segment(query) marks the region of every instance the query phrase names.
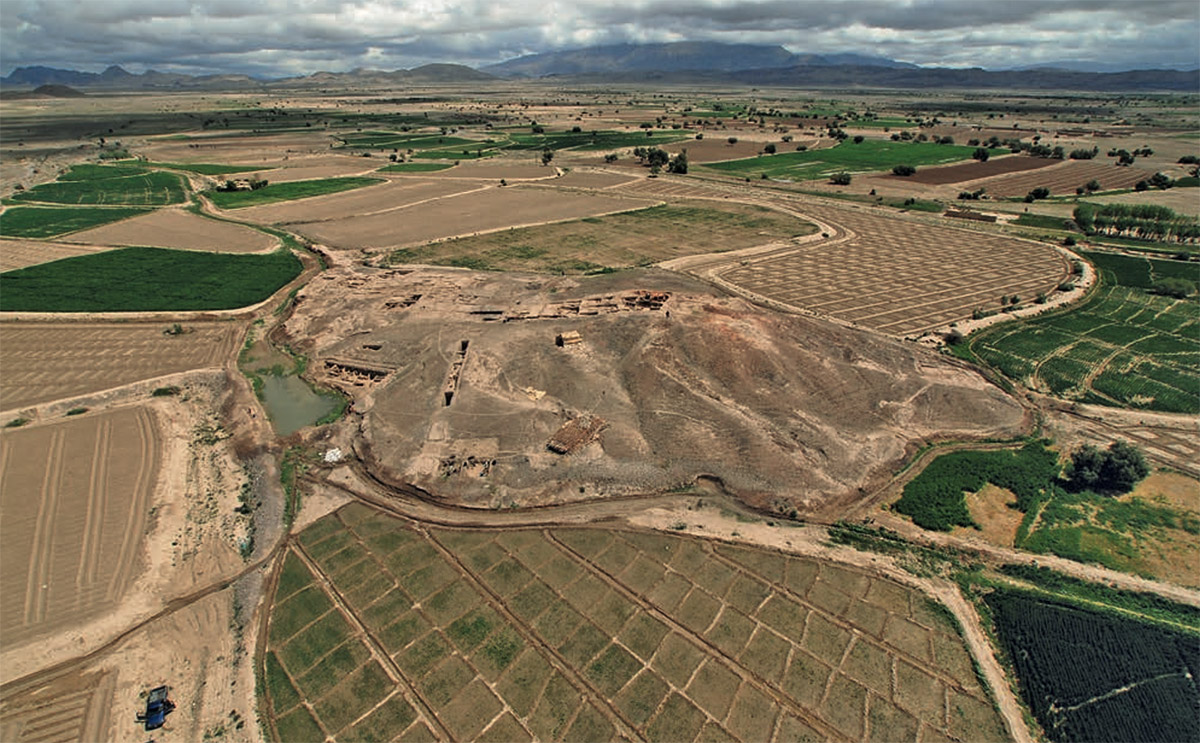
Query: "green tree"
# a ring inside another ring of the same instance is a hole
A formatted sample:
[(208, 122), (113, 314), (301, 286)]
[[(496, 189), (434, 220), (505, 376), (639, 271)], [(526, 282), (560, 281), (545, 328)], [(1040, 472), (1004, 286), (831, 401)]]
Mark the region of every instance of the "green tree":
[(1090, 444), (1085, 444), (1075, 451), (1066, 472), (1067, 480), (1071, 488), (1078, 491), (1089, 490), (1115, 494), (1128, 492), (1150, 472), (1142, 451), (1124, 441), (1115, 441), (1104, 451)]
[(678, 174), (687, 174), (688, 170), (688, 158), (686, 149), (684, 149), (673, 159), (668, 163), (668, 172)]
[(553, 160), (554, 154), (553, 150), (547, 148), (542, 151), (541, 158), (541, 162), (543, 166), (547, 165)]
[(903, 164), (901, 165), (897, 165), (892, 168), (892, 173), (898, 176), (907, 177), (916, 173), (916, 167), (909, 165)]
[(832, 175), (830, 179), (832, 184), (842, 186), (851, 184), (852, 178), (851, 174), (845, 171), (841, 171)]
[(972, 153), (972, 158), (980, 162), (986, 162), (990, 156), (989, 150), (983, 147), (979, 147)]
[(764, 150), (765, 154), (775, 154), (777, 150), (775, 144), (771, 143), (765, 145)]

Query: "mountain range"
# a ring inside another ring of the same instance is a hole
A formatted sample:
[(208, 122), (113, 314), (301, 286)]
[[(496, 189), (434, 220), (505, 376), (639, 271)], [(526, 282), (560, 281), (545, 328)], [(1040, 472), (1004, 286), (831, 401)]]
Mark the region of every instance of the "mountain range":
[(660, 44), (624, 44), (527, 55), (478, 69), (456, 64), (429, 64), (409, 70), (390, 71), (358, 69), (347, 72), (322, 72), (296, 77), (264, 79), (238, 74), (196, 76), (150, 70), (136, 75), (114, 64), (100, 73), (40, 67), (18, 67), (0, 81), (1, 87), (33, 89), (43, 85), (65, 85), (79, 88), (121, 90), (255, 89), (331, 87), (375, 87), (461, 83), (485, 84), (506, 79), (546, 79), (563, 81), (680, 84), (733, 84), (813, 88), (846, 87), (913, 89), (930, 88), (1015, 89), (1103, 91), (1194, 91), (1200, 88), (1200, 70), (1171, 70), (1097, 71), (1080, 69), (1082, 62), (1063, 63), (1068, 69), (1043, 67), (1001, 70), (924, 67), (876, 56), (851, 53), (829, 54), (795, 54), (780, 46), (707, 42), (679, 42)]

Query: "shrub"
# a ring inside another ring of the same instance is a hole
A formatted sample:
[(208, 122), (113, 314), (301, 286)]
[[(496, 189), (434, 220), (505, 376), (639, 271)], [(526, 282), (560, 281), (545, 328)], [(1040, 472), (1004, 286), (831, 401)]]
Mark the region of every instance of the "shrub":
[(160, 387), (153, 390), (151, 394), (154, 397), (162, 397), (177, 396), (182, 391), (180, 387), (172, 385), (173, 386)]
[(1180, 299), (1188, 297), (1194, 290), (1194, 284), (1183, 278), (1163, 278), (1154, 283), (1150, 291), (1155, 294), (1174, 297)]
[(892, 173), (897, 176), (906, 177), (916, 174), (916, 168), (910, 165), (897, 165), (892, 168)]
[(850, 173), (843, 171), (833, 174), (829, 180), (833, 184), (842, 186), (851, 184), (852, 178)]

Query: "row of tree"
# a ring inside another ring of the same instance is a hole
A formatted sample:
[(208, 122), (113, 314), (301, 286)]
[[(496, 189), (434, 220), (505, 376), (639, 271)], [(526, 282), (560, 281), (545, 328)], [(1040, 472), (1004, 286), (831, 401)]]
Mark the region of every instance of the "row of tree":
[(1158, 241), (1172, 241), (1193, 243), (1200, 239), (1200, 220), (1179, 214), (1167, 207), (1147, 204), (1134, 205), (1120, 204), (1108, 204), (1100, 206), (1088, 203), (1081, 203), (1075, 208), (1073, 216), (1076, 224), (1088, 234), (1103, 234), (1111, 236), (1130, 237)]

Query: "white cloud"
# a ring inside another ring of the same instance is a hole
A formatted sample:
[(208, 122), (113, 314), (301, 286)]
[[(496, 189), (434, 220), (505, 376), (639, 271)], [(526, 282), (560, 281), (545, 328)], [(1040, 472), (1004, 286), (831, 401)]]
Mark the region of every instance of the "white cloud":
[(97, 70), (115, 62), (137, 72), (147, 68), (285, 75), (313, 71), (308, 64), (338, 71), (364, 66), (390, 69), (437, 61), (485, 64), (519, 54), (599, 44), (693, 39), (781, 44), (796, 52), (855, 52), (877, 54), (922, 64), (997, 67), (1061, 59), (1114, 62), (1131, 66), (1200, 66), (1200, 5), (1193, 0), (1011, 0), (976, 4), (961, 0), (506, 0), (91, 0), (0, 0), (0, 71), (33, 64)]

